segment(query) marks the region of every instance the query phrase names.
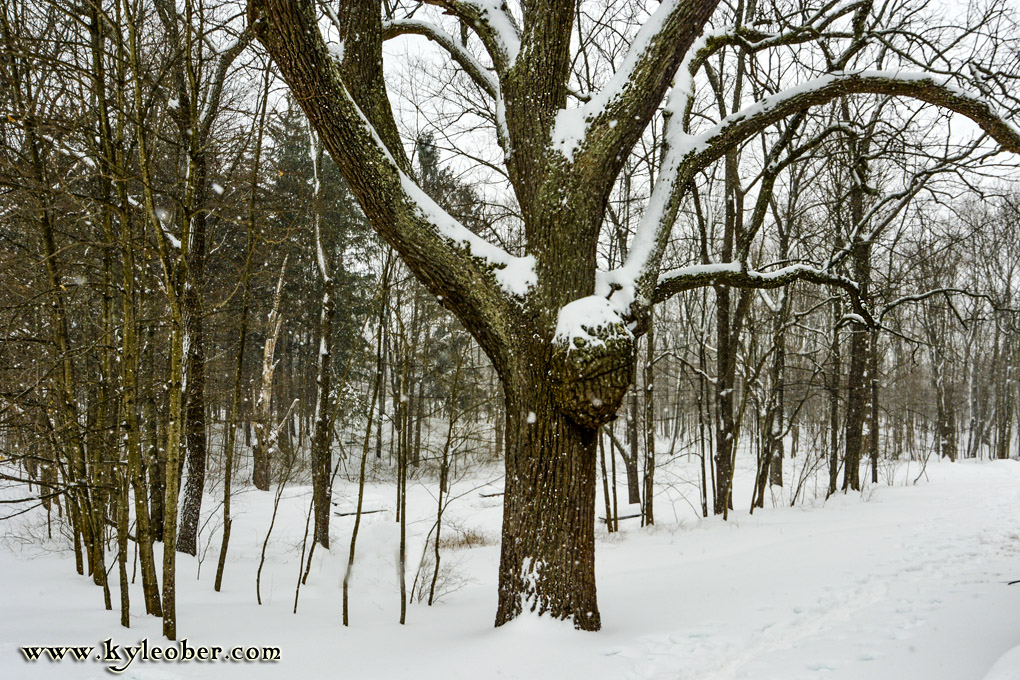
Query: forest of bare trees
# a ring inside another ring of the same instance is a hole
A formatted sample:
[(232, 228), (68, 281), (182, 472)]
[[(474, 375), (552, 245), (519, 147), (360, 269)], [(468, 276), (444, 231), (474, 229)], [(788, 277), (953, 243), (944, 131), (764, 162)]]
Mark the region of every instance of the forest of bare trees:
[[(1015, 458), (1020, 434), (1020, 147), (1016, 8), (1005, 1), (970, 5), (951, 17), (926, 1), (697, 0), (498, 3), (492, 0), (304, 0), (4, 0), (0, 16), (0, 521), (44, 511), (48, 534), (73, 548), (73, 569), (95, 581), (98, 606), (162, 617), (164, 636), (177, 640), (176, 564), (209, 550), (217, 590), (231, 579), (231, 501), (242, 491), (280, 500), (285, 488), (310, 486), (302, 565), (317, 551), (342, 552), (351, 571), (365, 502), (358, 496), (352, 532), (331, 532), (336, 480), (392, 484), (396, 522), (405, 522), (408, 483), (434, 488), (435, 520), (425, 556), (407, 552), (401, 523), (401, 623), (409, 600), (434, 601), (442, 560), (443, 515), (451, 479), (494, 470), (504, 496), (498, 625), (531, 608), (593, 631), (601, 626), (593, 579), (596, 525), (612, 533), (633, 513), (642, 526), (669, 520), (664, 489), (676, 490), (705, 517), (799, 504), (884, 483), (897, 462)], [(752, 492), (733, 483), (741, 468), (753, 469)], [(128, 582), (142, 582), (145, 601), (130, 602)], [(338, 620), (348, 623), (348, 579)]]

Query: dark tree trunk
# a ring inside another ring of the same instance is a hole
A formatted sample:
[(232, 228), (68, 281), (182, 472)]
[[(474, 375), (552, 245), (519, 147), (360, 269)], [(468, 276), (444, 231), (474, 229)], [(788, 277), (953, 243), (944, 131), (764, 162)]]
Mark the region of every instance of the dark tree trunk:
[(506, 479), (498, 606), (495, 625), (507, 623), (526, 609), (562, 619), (571, 619), (576, 627), (583, 630), (598, 630), (601, 624), (597, 602), (594, 569), (594, 539), (596, 476), (596, 430), (577, 425), (555, 407), (548, 386), (537, 377), (530, 385), (506, 389)]
[(830, 366), (826, 374), (826, 387), (829, 397), (829, 425), (828, 429), (830, 437), (828, 456), (829, 483), (827, 493), (827, 497), (836, 493), (838, 486), (839, 445), (839, 394), (841, 367), (841, 358), (838, 321), (841, 317), (841, 311), (839, 301), (834, 299), (832, 307), (833, 319), (832, 335), (830, 346)]
[[(206, 246), (206, 215), (201, 209), (192, 216), (192, 256), (188, 266), (192, 284), (185, 291), (184, 303), (189, 342), (189, 355), (187, 359), (188, 389), (185, 423), (188, 474), (184, 489), (178, 543), (178, 552), (196, 556), (199, 524), (205, 483), (207, 459), (205, 381), (205, 346), (202, 289), (204, 282)], [(196, 172), (197, 205), (202, 205), (206, 171), (206, 161), (203, 153), (193, 161)]]
[(330, 478), (332, 469), (331, 440), (331, 414), (332, 410), (331, 383), (332, 332), (336, 307), (334, 299), (333, 283), (330, 279), (324, 285), (320, 318), (320, 344), (318, 356), (317, 379), (317, 391), (314, 427), (311, 444), (311, 456), (314, 515), (314, 540), (329, 549), (330, 489)]
[(742, 325), (750, 302), (750, 294), (745, 289), (739, 292), (736, 305), (731, 311), (730, 289), (726, 287), (716, 287), (717, 303), (717, 365), (716, 400), (717, 428), (715, 462), (716, 484), (716, 494), (714, 500), (714, 514), (726, 516), (733, 507), (732, 495), (733, 467), (739, 426), (735, 406), (737, 356)]
[[(878, 335), (877, 329), (871, 329), (869, 335), (870, 411), (868, 420), (869, 424), (869, 449), (871, 465), (871, 480), (874, 485), (879, 482), (878, 467), (880, 448), (879, 393), (879, 384)], [(954, 443), (954, 460), (955, 458), (955, 441)]]
[(645, 443), (645, 464), (643, 484), (644, 488), (644, 502), (642, 508), (642, 520), (645, 525), (654, 525), (654, 483), (655, 461), (655, 435), (654, 360), (655, 344), (653, 328), (653, 315), (650, 315), (646, 337), (647, 347), (646, 362), (644, 368), (644, 421)]
[(868, 332), (861, 324), (854, 324), (851, 330), (849, 351), (850, 355), (847, 383), (847, 411), (844, 440), (845, 444), (845, 463), (842, 490), (860, 490), (860, 464), (864, 447), (863, 429), (867, 411), (868, 394), (869, 390), (866, 378), (868, 359)]
[[(844, 440), (845, 444), (843, 491), (860, 489), (860, 463), (865, 451), (864, 424), (867, 417), (870, 394), (868, 379), (869, 351), (869, 332), (864, 323), (855, 321), (850, 324), (849, 364), (847, 378), (847, 408)], [(867, 166), (863, 157), (870, 143), (867, 137), (860, 148), (851, 140), (851, 158), (854, 165), (850, 171), (855, 175), (849, 193), (849, 217), (850, 233), (854, 235), (850, 244), (850, 254), (853, 272), (860, 289), (861, 298), (868, 302), (870, 289), (872, 245), (864, 237), (866, 226), (864, 186), (867, 181)], [(849, 112), (844, 101), (843, 106), (844, 116), (849, 120)]]

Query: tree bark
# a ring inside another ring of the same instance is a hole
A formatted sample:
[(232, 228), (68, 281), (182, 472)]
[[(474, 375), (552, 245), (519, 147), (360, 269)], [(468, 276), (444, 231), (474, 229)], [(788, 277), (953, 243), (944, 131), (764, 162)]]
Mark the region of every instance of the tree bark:
[(496, 625), (507, 623), (526, 609), (562, 619), (571, 619), (577, 629), (598, 630), (600, 625), (594, 569), (594, 540), (596, 473), (596, 430), (576, 425), (555, 407), (551, 392), (538, 375), (527, 384), (505, 388), (507, 452), (502, 550), (499, 570), (500, 580)]
[[(192, 280), (184, 295), (185, 322), (188, 326), (189, 354), (186, 361), (187, 381), (187, 402), (184, 425), (187, 456), (186, 460), (188, 473), (183, 494), (178, 550), (191, 556), (197, 553), (198, 531), (205, 484), (207, 461), (205, 380), (205, 355), (204, 308), (201, 290), (204, 280), (206, 241), (206, 216), (200, 209), (187, 218), (192, 220), (192, 256), (187, 269)], [(205, 186), (206, 160), (203, 152), (198, 158), (192, 160), (192, 171), (196, 173), (197, 193)]]
[(839, 447), (839, 394), (841, 367), (841, 358), (838, 321), (841, 317), (841, 306), (837, 298), (832, 301), (833, 326), (831, 330), (829, 368), (826, 374), (826, 387), (829, 397), (829, 420), (828, 429), (830, 437), (828, 456), (828, 462), (829, 482), (826, 498), (836, 493), (838, 486)]

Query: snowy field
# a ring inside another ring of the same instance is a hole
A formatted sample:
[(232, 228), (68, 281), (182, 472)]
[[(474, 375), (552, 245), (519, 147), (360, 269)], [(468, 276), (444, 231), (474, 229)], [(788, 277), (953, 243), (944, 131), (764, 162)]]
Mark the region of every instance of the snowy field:
[[(931, 464), (916, 486), (917, 464), (897, 470), (894, 483), (796, 508), (772, 507), (747, 515), (749, 472), (744, 470), (736, 492), (739, 507), (729, 522), (697, 518), (697, 493), (687, 484), (664, 486), (655, 506), (659, 526), (644, 529), (625, 519), (617, 536), (598, 529), (597, 573), (603, 630), (597, 634), (575, 632), (570, 625), (529, 616), (501, 629), (493, 629), (501, 500), (478, 493), (499, 485), (498, 471), (457, 481), (444, 533), (472, 537), (479, 545), (444, 548), (446, 594), (437, 605), (410, 604), (406, 626), (400, 626), (396, 563), (399, 532), (393, 517), (393, 484), (371, 484), (365, 508), (386, 511), (364, 516), (351, 588), (351, 627), (340, 625), (340, 588), (354, 517), (333, 517), (333, 552), (318, 550), (296, 614), (292, 613), (310, 487), (285, 489), (262, 576), (262, 607), (256, 603), (255, 578), (274, 494), (245, 490), (236, 497), (230, 555), (221, 594), (212, 590), (219, 544), (218, 507), (206, 507), (210, 517), (202, 536), (204, 559), (178, 558), (178, 631), (192, 646), (279, 646), (282, 660), (274, 663), (223, 662), (133, 663), (118, 677), (160, 680), (185, 677), (220, 678), (484, 679), (488, 678), (669, 679), (1018, 680), (1020, 671), (1020, 586), (1006, 583), (1020, 578), (1020, 461)], [(41, 544), (31, 536), (45, 536), (44, 516), (33, 513), (4, 523), (0, 552), (0, 678), (114, 678), (99, 661), (25, 662), (22, 645), (100, 645), (108, 637), (117, 645), (162, 644), (159, 619), (143, 616), (140, 577), (132, 592), (132, 629), (119, 627), (115, 567), (111, 574), (115, 612), (102, 609), (102, 591), (74, 572), (73, 557), (61, 539)], [(409, 589), (435, 512), (435, 482), (412, 483), (409, 498)], [(338, 510), (346, 510), (357, 485), (342, 482), (337, 491)], [(685, 476), (660, 474), (665, 483)], [(694, 493), (691, 505), (680, 492)]]

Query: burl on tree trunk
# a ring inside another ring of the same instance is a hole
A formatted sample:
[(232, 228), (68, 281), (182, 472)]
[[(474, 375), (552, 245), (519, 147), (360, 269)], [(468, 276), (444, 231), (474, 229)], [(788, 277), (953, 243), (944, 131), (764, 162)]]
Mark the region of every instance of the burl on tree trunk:
[(594, 343), (574, 340), (574, 344), (536, 341), (520, 353), (522, 370), (503, 379), (506, 402), (506, 476), (497, 625), (505, 624), (526, 609), (570, 621), (581, 630), (598, 630), (601, 625), (597, 601), (594, 569), (597, 429), (614, 416), (633, 378), (634, 344), (630, 333), (621, 327), (603, 327)]

